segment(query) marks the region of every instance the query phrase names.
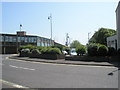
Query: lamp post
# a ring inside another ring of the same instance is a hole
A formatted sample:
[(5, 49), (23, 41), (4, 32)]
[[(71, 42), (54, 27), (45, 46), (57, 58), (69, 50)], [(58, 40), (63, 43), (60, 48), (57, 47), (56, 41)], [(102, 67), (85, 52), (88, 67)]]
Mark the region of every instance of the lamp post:
[(51, 45), (52, 43), (52, 14), (49, 14), (51, 15), (47, 18), (50, 20), (50, 24), (51, 32)]

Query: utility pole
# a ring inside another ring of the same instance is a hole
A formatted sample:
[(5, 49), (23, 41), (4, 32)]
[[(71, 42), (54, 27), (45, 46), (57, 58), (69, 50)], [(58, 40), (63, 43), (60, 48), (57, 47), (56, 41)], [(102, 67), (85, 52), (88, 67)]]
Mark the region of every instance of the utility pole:
[(21, 36), (22, 24), (20, 24), (20, 47), (21, 45)]
[(50, 20), (50, 24), (51, 32), (51, 45), (52, 43), (52, 14), (49, 14), (51, 15), (47, 18)]
[(66, 37), (66, 46), (68, 46), (68, 39), (69, 37), (67, 32)]

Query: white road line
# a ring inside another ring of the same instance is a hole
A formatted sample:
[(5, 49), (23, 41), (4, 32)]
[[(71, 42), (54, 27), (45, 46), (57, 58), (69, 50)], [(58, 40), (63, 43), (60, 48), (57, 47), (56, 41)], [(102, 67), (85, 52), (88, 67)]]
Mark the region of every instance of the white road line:
[(23, 67), (19, 67), (11, 65), (9, 65), (10, 67), (23, 69), (28, 70), (34, 70), (36, 69), (32, 69)]
[(16, 88), (30, 88), (28, 87), (27, 87), (20, 85), (10, 82), (3, 80), (0, 79), (0, 82), (4, 83), (4, 84), (12, 86)]
[(53, 65), (57, 65), (61, 66), (59, 65), (68, 66), (77, 66), (81, 67), (79, 66), (84, 67), (94, 67), (107, 68), (117, 68), (113, 66), (100, 66), (88, 65), (78, 65), (66, 64), (60, 64), (50, 63), (40, 62), (36, 62), (26, 61), (14, 59), (11, 59), (7, 58), (10, 60), (14, 60), (20, 62), (26, 62), (39, 64), (46, 64)]

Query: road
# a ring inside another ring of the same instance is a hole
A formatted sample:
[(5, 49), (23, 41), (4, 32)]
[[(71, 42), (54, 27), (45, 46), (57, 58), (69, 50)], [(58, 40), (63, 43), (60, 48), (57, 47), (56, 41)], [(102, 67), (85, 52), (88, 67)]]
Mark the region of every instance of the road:
[[(114, 67), (102, 66), (92, 66), (78, 65), (74, 65), (56, 64), (43, 63), (35, 62), (22, 61), (18, 60), (8, 59), (6, 57), (10, 56), (8, 55), (3, 55), (2, 58), (2, 64), (0, 64), (0, 65), (2, 68), (2, 77), (1, 82), (3, 83), (2, 87), (5, 88), (13, 88), (11, 87), (20, 88), (59, 88), (118, 88), (118, 68)], [(109, 74), (112, 72), (113, 72), (113, 74)]]

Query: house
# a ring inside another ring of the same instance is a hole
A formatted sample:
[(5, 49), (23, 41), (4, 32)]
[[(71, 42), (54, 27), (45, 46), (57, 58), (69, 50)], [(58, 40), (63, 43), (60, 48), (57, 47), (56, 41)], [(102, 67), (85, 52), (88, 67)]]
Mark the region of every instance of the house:
[(118, 5), (115, 12), (116, 12), (116, 25), (117, 35), (112, 36), (107, 38), (107, 46), (110, 47), (114, 47), (117, 51), (120, 47), (120, 0), (118, 4)]

